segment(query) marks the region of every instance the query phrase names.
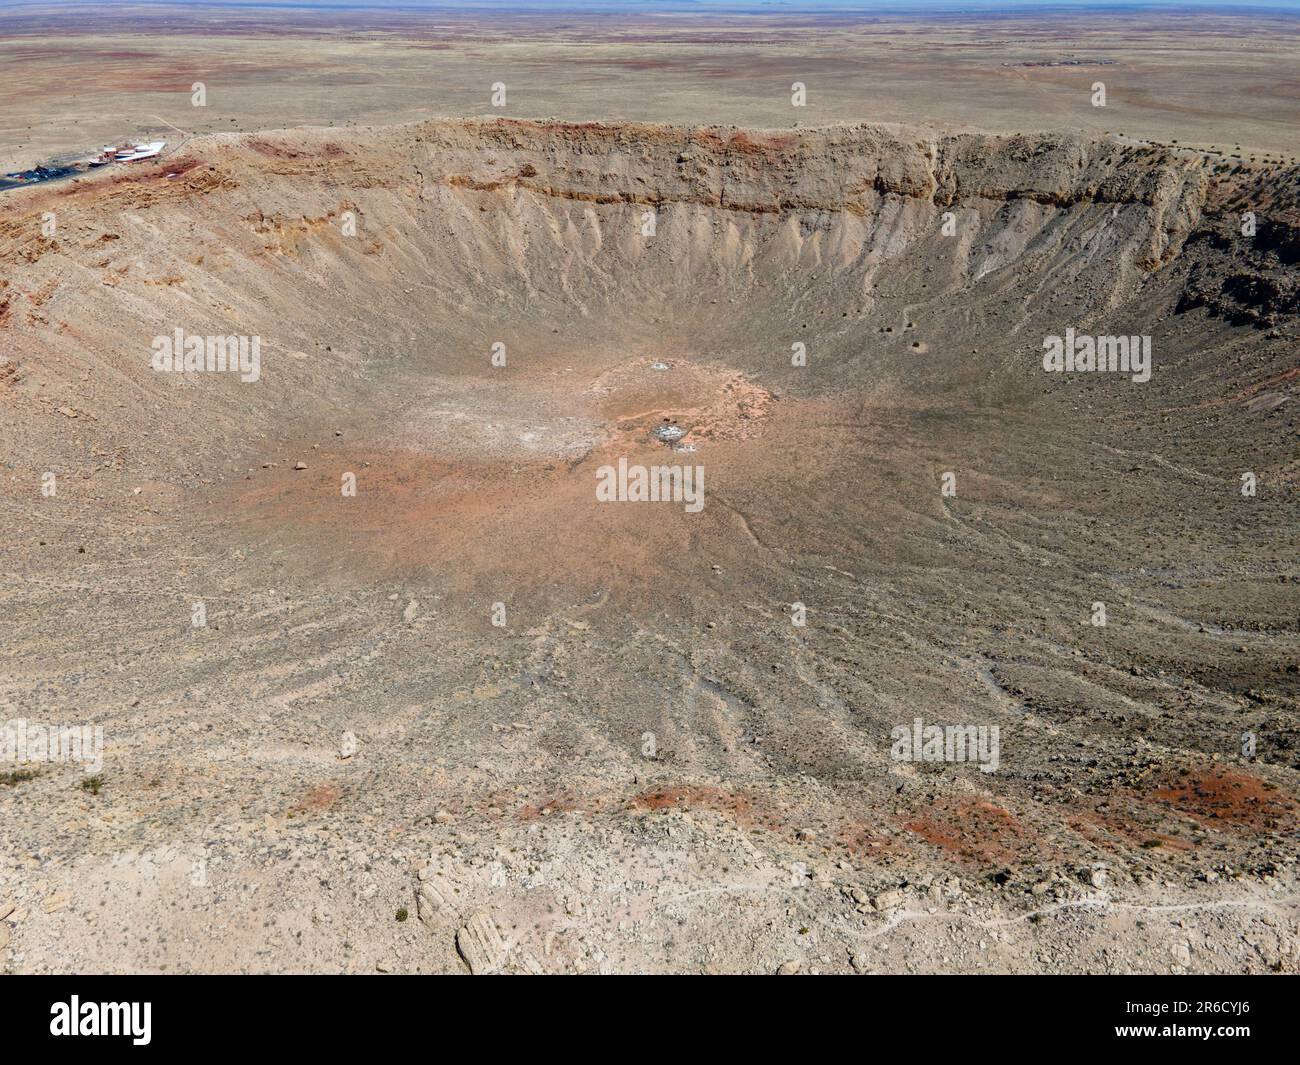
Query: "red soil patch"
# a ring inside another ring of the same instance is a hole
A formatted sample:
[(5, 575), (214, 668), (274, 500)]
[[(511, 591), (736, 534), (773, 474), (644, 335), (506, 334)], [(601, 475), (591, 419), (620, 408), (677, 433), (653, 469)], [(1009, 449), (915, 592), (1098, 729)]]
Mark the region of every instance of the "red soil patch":
[(784, 832), (788, 827), (783, 818), (770, 810), (759, 808), (750, 796), (713, 787), (695, 786), (672, 786), (638, 794), (631, 800), (635, 807), (652, 811), (673, 810), (706, 810), (722, 814), (733, 820), (741, 828), (761, 828), (775, 832)]
[(1008, 810), (987, 801), (967, 799), (945, 799), (903, 824), (904, 828), (933, 845), (965, 862), (983, 867), (1011, 865), (1039, 861), (1044, 857), (1045, 846), (1033, 838), (1023, 824)]
[(333, 806), (343, 796), (343, 790), (340, 785), (333, 783), (317, 785), (308, 791), (297, 803), (290, 807), (290, 813), (298, 816), (322, 812)]
[(795, 148), (799, 142), (796, 136), (789, 134), (773, 134), (761, 137), (747, 131), (737, 131), (727, 136), (722, 136), (711, 130), (694, 130), (690, 136), (693, 142), (714, 152), (724, 154), (730, 152), (748, 155), (767, 155), (789, 151)]
[[(729, 540), (726, 509), (706, 507), (694, 524), (682, 504), (602, 505), (596, 499), (595, 457), (571, 470), (557, 461), (447, 462), (416, 452), (374, 451), (337, 455), (303, 448), (296, 453), (311, 456), (312, 469), (259, 471), (254, 480), (239, 485), (229, 503), (258, 538), (283, 536), (321, 560), (332, 559), (354, 577), (367, 572), (433, 572), (466, 597), (478, 596), (490, 604), (505, 586), (521, 599), (559, 585), (573, 602), (616, 588), (635, 595), (666, 594), (661, 579), (665, 559), (688, 559), (692, 535), (713, 534)], [(357, 472), (356, 498), (340, 496), (340, 471)], [(708, 563), (701, 558), (692, 568), (681, 561), (680, 583), (699, 576)], [(671, 453), (657, 445), (644, 451), (658, 460)]]
[(1148, 800), (1168, 804), (1174, 811), (1210, 827), (1228, 826), (1256, 831), (1290, 831), (1296, 827), (1297, 802), (1256, 777), (1230, 771), (1208, 770), (1188, 775), (1158, 788), (1149, 795)]
[(170, 178), (174, 178), (188, 173), (192, 170), (201, 165), (199, 160), (192, 158), (186, 158), (175, 162), (171, 162), (166, 171), (166, 175)]

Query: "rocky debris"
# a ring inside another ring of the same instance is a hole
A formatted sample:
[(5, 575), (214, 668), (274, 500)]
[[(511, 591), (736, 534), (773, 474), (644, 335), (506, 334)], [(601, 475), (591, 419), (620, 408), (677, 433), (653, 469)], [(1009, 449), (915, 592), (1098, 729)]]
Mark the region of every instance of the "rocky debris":
[(496, 972), (505, 961), (506, 946), (492, 917), (486, 913), (478, 912), (456, 934), (456, 948), (474, 976)]
[(435, 918), (445, 905), (445, 898), (432, 885), (422, 884), (417, 890), (417, 918), (427, 926), (433, 924)]
[(42, 911), (47, 914), (52, 914), (65, 908), (71, 903), (71, 895), (65, 892), (60, 892), (48, 896), (41, 904)]
[(425, 866), (418, 869), (416, 892), (417, 916), (426, 927), (432, 927), (439, 914), (445, 916), (449, 901), (454, 893), (445, 879), (435, 874), (431, 867)]

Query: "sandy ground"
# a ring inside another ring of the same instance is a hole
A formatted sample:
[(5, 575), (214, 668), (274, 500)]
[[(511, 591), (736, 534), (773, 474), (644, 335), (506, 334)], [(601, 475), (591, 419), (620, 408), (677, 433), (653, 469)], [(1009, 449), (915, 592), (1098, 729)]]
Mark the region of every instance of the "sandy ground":
[[(1298, 153), (1294, 119), (1300, 108), (1300, 37), (1294, 17), (1117, 13), (996, 18), (810, 17), (805, 14), (576, 16), (533, 11), (502, 19), (450, 9), (399, 12), (349, 8), (320, 11), (196, 7), (57, 9), (21, 4), (0, 9), (0, 63), (9, 75), (0, 86), (0, 167), (9, 170), (69, 151), (86, 152), (149, 131), (157, 135), (315, 125), (369, 124), (476, 115), (780, 127), (838, 122), (898, 122), (995, 131), (1073, 128), (1291, 159)], [(1106, 107), (1092, 106), (1092, 85), (1100, 79), (1107, 87)], [(806, 85), (806, 107), (791, 107), (791, 85)], [(493, 107), (492, 90), (498, 81), (506, 85), (505, 106)], [(192, 85), (206, 86), (205, 106), (192, 106)], [(1083, 66), (1029, 66), (1069, 60)]]
[[(4, 531), (2, 719), (103, 728), (102, 765), (34, 760), (0, 777), (0, 962), (6, 971), (701, 972), (1294, 972), (1300, 965), (1296, 912), (1300, 642), (1297, 637), (1296, 168), (1119, 137), (1058, 133), (1007, 136), (868, 124), (805, 130), (448, 119), (408, 125), (199, 134), (161, 161), (0, 195), (0, 518)], [(1152, 376), (1044, 373), (1042, 341), (1070, 326), (1091, 334), (1149, 334)], [(703, 466), (705, 505), (598, 501), (600, 470), (619, 462)], [(152, 369), (155, 342), (175, 331), (259, 338), (257, 378)], [(997, 767), (899, 758), (896, 737), (915, 722), (999, 729)]]

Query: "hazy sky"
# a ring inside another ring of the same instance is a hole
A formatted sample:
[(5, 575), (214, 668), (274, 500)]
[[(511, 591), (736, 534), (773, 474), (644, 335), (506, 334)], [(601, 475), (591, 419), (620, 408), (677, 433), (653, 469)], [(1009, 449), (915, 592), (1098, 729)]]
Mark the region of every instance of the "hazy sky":
[(387, 8), (417, 10), (422, 8), (485, 9), (543, 9), (556, 10), (697, 12), (723, 10), (743, 12), (826, 11), (884, 12), (889, 11), (994, 11), (1012, 9), (1177, 9), (1198, 8), (1278, 10), (1300, 11), (1300, 0), (0, 0), (0, 8), (104, 6), (125, 8), (145, 6), (209, 6), (287, 8)]

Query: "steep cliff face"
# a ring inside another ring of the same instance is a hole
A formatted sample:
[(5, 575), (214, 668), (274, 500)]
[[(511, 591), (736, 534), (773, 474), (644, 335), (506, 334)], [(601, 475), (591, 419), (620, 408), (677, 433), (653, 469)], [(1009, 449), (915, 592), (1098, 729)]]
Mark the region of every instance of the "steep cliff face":
[[(133, 240), (130, 235), (97, 233), (96, 210), (104, 223), (130, 211), (151, 211), (160, 236), (178, 226), (191, 227), (188, 244), (235, 242), (255, 203), (262, 236), (333, 219), (365, 195), (413, 218), (436, 211), (432, 198), (451, 193), (445, 204), (468, 203), (471, 193), (497, 193), (599, 207), (702, 208), (737, 226), (790, 217), (829, 216), (830, 226), (863, 237), (901, 213), (906, 221), (897, 237), (904, 246), (924, 242), (936, 214), (950, 209), (978, 211), (975, 240), (991, 241), (1000, 222), (989, 209), (1024, 202), (1050, 209), (1039, 226), (1073, 210), (1109, 206), (1140, 266), (1154, 268), (1175, 259), (1190, 234), (1206, 226), (1204, 211), (1212, 174), (1196, 155), (1062, 134), (1027, 136), (965, 135), (920, 139), (914, 131), (869, 126), (777, 131), (623, 125), (442, 121), (412, 126), (342, 132), (318, 129), (195, 138), (166, 162), (6, 197), (7, 216), (0, 227), (0, 260), (12, 285), (14, 269), (56, 251), (85, 267), (85, 255), (104, 251), (104, 238)], [(69, 221), (56, 238), (44, 235), (36, 216), (50, 208), (63, 208)], [(1291, 246), (1283, 217), (1255, 244), (1258, 251)], [(857, 256), (841, 256), (841, 265), (865, 267), (866, 243)], [(470, 259), (473, 248), (447, 248), (441, 257)], [(495, 212), (508, 205), (499, 197), (473, 201)], [(966, 226), (957, 227), (965, 241), (973, 239)], [(285, 209), (295, 199), (303, 210)]]
[[(490, 124), (413, 127), (415, 143), (429, 151), (428, 165), (435, 173), (450, 174), (458, 166), (485, 167), (484, 151), (499, 153), (503, 177), (552, 194), (601, 202), (686, 202), (733, 210), (769, 213), (785, 210), (830, 210), (868, 214), (883, 194), (950, 204), (965, 198), (1003, 199), (1024, 198), (1065, 206), (1085, 200), (1153, 205), (1173, 191), (1159, 186), (1178, 164), (1164, 151), (1152, 151), (1132, 159), (1122, 145), (1060, 134), (1008, 137), (969, 135), (919, 139), (915, 131), (863, 125), (788, 131), (751, 131), (722, 128), (688, 129), (636, 125), (620, 126), (496, 122)], [(526, 176), (515, 168), (532, 167)]]

